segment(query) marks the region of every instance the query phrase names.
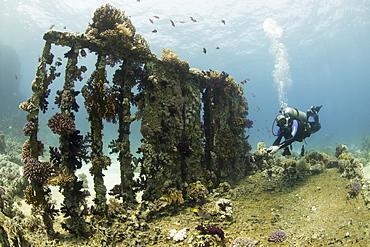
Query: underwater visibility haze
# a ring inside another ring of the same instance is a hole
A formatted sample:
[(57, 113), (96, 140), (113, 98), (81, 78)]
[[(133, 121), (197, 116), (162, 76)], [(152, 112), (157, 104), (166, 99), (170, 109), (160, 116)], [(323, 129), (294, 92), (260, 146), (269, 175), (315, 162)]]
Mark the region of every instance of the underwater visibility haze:
[[(191, 1), (110, 1), (112, 5), (123, 10), (130, 17), (138, 33), (146, 39), (152, 52), (160, 56), (162, 47), (173, 50), (183, 60), (189, 62), (191, 68), (210, 69), (224, 71), (234, 77), (237, 82), (250, 79), (244, 86), (250, 109), (249, 114), (254, 123), (250, 138), (253, 148), (260, 140), (270, 144), (274, 138), (270, 132), (273, 119), (280, 109), (282, 100), (290, 106), (304, 111), (312, 105), (323, 105), (321, 114), (322, 126), (321, 133), (308, 141), (309, 146), (320, 145), (351, 144), (360, 141), (369, 130), (368, 92), (369, 64), (369, 4), (365, 1), (307, 1), (301, 2), (287, 1)], [(9, 54), (13, 59), (4, 58), (3, 64), (15, 60), (20, 64), (12, 67), (14, 71), (9, 80), (19, 85), (23, 94), (28, 96), (38, 57), (43, 44), (42, 36), (52, 25), (54, 30), (73, 32), (84, 32), (87, 23), (91, 23), (91, 13), (105, 1), (90, 1), (88, 5), (78, 1), (64, 1), (59, 3), (43, 1), (8, 1), (4, 0), (1, 10), (1, 44), (4, 49), (11, 48), (14, 54)], [(172, 26), (170, 20), (174, 20), (176, 27)], [(205, 55), (202, 51), (203, 47), (208, 51)], [(198, 21), (193, 23), (190, 17)]]
[[(35, 242), (46, 226), (49, 243), (53, 246), (115, 244), (119, 246), (144, 246), (187, 243), (193, 246), (266, 246), (272, 242), (283, 242), (290, 246), (308, 246), (322, 244), (363, 246), (370, 238), (357, 232), (368, 230), (357, 218), (351, 230), (334, 225), (347, 224), (350, 217), (368, 217), (370, 170), (366, 168), (370, 161), (370, 2), (363, 0), (247, 1), (193, 0), (141, 0), (85, 1), (1, 0), (0, 19), (0, 121), (0, 137), (1, 171), (9, 175), (8, 161), (19, 166), (25, 177), (15, 179), (18, 189), (6, 189), (13, 176), (8, 175), (0, 184), (0, 245), (9, 246), (17, 240), (22, 247)], [(306, 156), (299, 157), (300, 143), (293, 143), (293, 156), (285, 157), (267, 151), (274, 141), (277, 129), (274, 120), (282, 108), (292, 107), (304, 112), (314, 105), (323, 105), (319, 113), (321, 129), (305, 140)], [(349, 211), (340, 223), (331, 220), (320, 226), (320, 217), (331, 218), (331, 213)], [(8, 226), (18, 220), (16, 210), (24, 211), (28, 220), (16, 231)], [(334, 193), (340, 202), (331, 211), (322, 205), (333, 203), (326, 198)], [(312, 227), (301, 228), (303, 216), (305, 222), (312, 220)], [(293, 214), (288, 202), (296, 202), (297, 210)], [(176, 217), (179, 227), (170, 218), (181, 207)], [(17, 200), (21, 201), (17, 209), (10, 207)], [(163, 228), (155, 228), (155, 224), (163, 224)], [(248, 220), (239, 219), (245, 213)]]
[[(173, 50), (183, 60), (188, 61), (191, 67), (226, 71), (238, 82), (250, 77), (251, 81), (244, 86), (251, 110), (249, 115), (256, 120), (251, 137), (252, 142), (256, 143), (262, 139), (269, 143), (272, 139), (270, 133), (266, 133), (271, 127), (273, 117), (280, 108), (277, 90), (283, 90), (275, 86), (272, 73), (287, 76), (283, 93), (287, 96), (289, 106), (296, 107), (304, 111), (312, 105), (323, 104), (321, 137), (326, 137), (325, 141), (350, 143), (353, 139), (360, 140), (366, 130), (369, 118), (366, 112), (368, 85), (368, 50), (369, 21), (367, 16), (369, 7), (366, 1), (307, 1), (300, 3), (289, 1), (227, 1), (186, 1), (186, 5), (180, 1), (110, 1), (114, 6), (123, 10), (130, 16), (138, 32), (144, 36), (153, 52), (159, 56), (162, 47)], [(53, 24), (55, 30), (74, 32), (84, 32), (87, 23), (91, 22), (91, 13), (105, 1), (92, 1), (87, 4), (76, 1), (64, 1), (59, 3), (40, 1), (19, 1), (4, 1), (1, 16), (2, 46), (13, 48), (22, 69), (17, 75), (23, 93), (29, 93), (29, 83), (32, 79), (41, 47), (43, 43), (42, 36)], [(280, 33), (277, 40), (272, 39), (265, 27), (268, 20), (274, 20)], [(278, 52), (283, 52), (281, 59), (286, 61), (288, 67), (275, 68)], [(272, 50), (273, 42), (279, 42), (285, 51)], [(356, 133), (348, 133), (348, 123), (352, 126)], [(197, 19), (196, 24), (190, 20), (190, 15)], [(176, 21), (176, 27), (171, 26), (170, 20)], [(203, 46), (208, 50), (207, 55), (202, 52)], [(150, 23), (149, 19), (155, 20), (154, 24)], [(160, 16), (158, 20), (152, 16)], [(159, 32), (153, 33), (154, 28)], [(225, 20), (225, 25), (220, 20)]]

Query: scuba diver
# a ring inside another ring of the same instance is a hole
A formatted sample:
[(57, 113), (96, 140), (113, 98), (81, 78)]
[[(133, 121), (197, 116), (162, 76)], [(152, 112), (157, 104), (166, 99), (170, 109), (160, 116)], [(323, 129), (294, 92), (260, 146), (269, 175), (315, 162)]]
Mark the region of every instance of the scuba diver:
[[(284, 148), (282, 156), (291, 155), (289, 147), (293, 142), (298, 141), (302, 142), (301, 155), (302, 157), (304, 154), (304, 139), (308, 137), (312, 134), (320, 130), (321, 126), (319, 122), (318, 112), (319, 112), (322, 106), (313, 106), (305, 113), (296, 109), (296, 108), (287, 107), (281, 110), (279, 115), (277, 116), (275, 120), (278, 127), (276, 138), (272, 146), (268, 148), (268, 153), (276, 153), (280, 149)], [(312, 122), (308, 121), (309, 117), (312, 117), (314, 121)], [(284, 136), (284, 140), (282, 143), (281, 141)]]

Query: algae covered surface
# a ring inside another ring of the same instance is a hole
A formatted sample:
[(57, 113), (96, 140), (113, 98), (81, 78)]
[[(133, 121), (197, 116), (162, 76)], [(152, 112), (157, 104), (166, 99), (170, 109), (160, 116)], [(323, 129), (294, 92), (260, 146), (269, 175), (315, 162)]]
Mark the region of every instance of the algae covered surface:
[(237, 234), (246, 235), (254, 239), (259, 239), (263, 246), (268, 245), (267, 236), (273, 231), (277, 229), (282, 229), (289, 235), (283, 246), (324, 246), (328, 245), (339, 246), (365, 246), (369, 237), (366, 232), (369, 226), (365, 219), (369, 217), (369, 212), (361, 195), (350, 199), (347, 188), (348, 180), (341, 177), (337, 168), (331, 168), (320, 174), (309, 177), (293, 184), (289, 183), (285, 186), (281, 188), (272, 188), (261, 183), (258, 177), (252, 177), (245, 179), (241, 185), (241, 191), (247, 192), (235, 204), (236, 208), (241, 208), (235, 213), (240, 215), (240, 217), (235, 215), (237, 227), (232, 230)]

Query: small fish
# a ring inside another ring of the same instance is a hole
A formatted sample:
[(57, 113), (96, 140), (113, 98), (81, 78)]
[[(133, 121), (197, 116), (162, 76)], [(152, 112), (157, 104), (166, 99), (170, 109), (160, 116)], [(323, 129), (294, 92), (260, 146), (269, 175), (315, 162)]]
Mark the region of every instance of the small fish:
[(221, 21), (225, 26), (226, 24), (225, 20), (221, 20)]
[(61, 67), (62, 63), (58, 61), (54, 64), (59, 67), (60, 65)]
[(203, 53), (206, 54), (207, 52), (206, 48), (203, 48)]
[(193, 211), (195, 214), (203, 219), (211, 219), (212, 217), (209, 213), (204, 211), (200, 209), (194, 209)]
[(172, 26), (175, 27), (175, 24), (173, 20), (170, 20)]
[(197, 22), (197, 20), (192, 17), (189, 18), (194, 22)]
[(154, 21), (153, 20), (149, 18), (149, 20), (153, 25), (154, 23)]
[(157, 33), (157, 29), (153, 29), (152, 32), (153, 33)]
[(215, 49), (217, 49), (217, 50), (221, 48), (217, 46)]
[(183, 23), (182, 24), (186, 22), (184, 21), (179, 21), (179, 23)]
[(244, 80), (240, 82), (240, 83), (244, 85), (247, 81), (250, 81), (250, 79), (248, 78)]
[(18, 76), (16, 75), (15, 74), (15, 79), (18, 80)]
[(82, 75), (81, 78), (83, 78), (83, 79), (87, 77), (84, 75)]
[(161, 18), (158, 16), (153, 16), (154, 18), (159, 19)]
[(58, 57), (57, 59), (60, 61), (62, 61), (62, 58)]
[(56, 26), (54, 25), (52, 25), (48, 28), (51, 29), (52, 29)]

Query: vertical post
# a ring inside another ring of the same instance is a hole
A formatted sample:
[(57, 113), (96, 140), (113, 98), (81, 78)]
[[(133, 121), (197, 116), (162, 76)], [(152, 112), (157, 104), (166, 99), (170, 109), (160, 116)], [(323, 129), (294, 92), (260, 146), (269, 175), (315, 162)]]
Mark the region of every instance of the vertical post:
[(132, 205), (135, 201), (135, 196), (133, 188), (133, 175), (132, 156), (130, 148), (130, 128), (132, 120), (131, 117), (131, 109), (132, 91), (131, 93), (132, 88), (136, 83), (135, 78), (129, 75), (133, 69), (134, 64), (130, 58), (126, 58), (122, 65), (121, 64), (121, 69), (117, 70), (114, 80), (114, 83), (118, 86), (119, 90), (118, 102), (116, 103), (119, 105), (118, 120), (118, 138), (117, 142), (119, 143), (119, 155), (118, 159), (120, 164), (121, 188), (121, 192), (123, 197), (123, 201), (127, 206)]
[[(78, 167), (82, 165), (81, 160), (77, 160), (76, 154), (71, 150), (77, 147), (72, 147), (71, 143), (75, 142), (77, 138), (79, 138), (77, 129), (72, 133), (65, 133), (61, 134), (59, 139), (60, 145), (59, 147), (61, 152), (62, 157), (60, 167), (71, 179), (71, 182), (61, 185), (64, 198), (62, 210), (66, 212), (64, 213), (70, 217), (66, 219), (66, 222), (63, 226), (69, 231), (78, 235), (87, 236), (88, 234), (85, 221), (81, 216), (81, 207), (84, 203), (85, 198), (85, 194), (79, 190), (83, 189), (81, 181), (79, 182), (75, 172)], [(72, 46), (69, 52), (65, 55), (68, 59), (65, 71), (65, 81), (63, 85), (63, 89), (60, 93), (60, 112), (74, 121), (74, 115), (72, 111), (73, 110), (76, 103), (75, 96), (76, 94), (74, 90), (75, 83), (74, 83), (78, 74), (77, 61), (79, 49), (73, 46)]]
[[(42, 155), (43, 145), (38, 139), (39, 113), (40, 109), (45, 110), (44, 101), (48, 94), (48, 88), (46, 69), (47, 64), (51, 64), (54, 56), (50, 53), (51, 47), (51, 42), (46, 42), (44, 46), (40, 63), (37, 68), (35, 80), (32, 83), (32, 89), (33, 93), (30, 99), (20, 105), (20, 109), (28, 112), (27, 119), (33, 126), (31, 133), (29, 135), (29, 139), (23, 146), (22, 157), (24, 161), (31, 160), (27, 158), (35, 158), (38, 162), (38, 157)], [(43, 183), (31, 178), (30, 186), (26, 190), (25, 195), (26, 201), (36, 207), (40, 206), (44, 209), (42, 212), (42, 218), (49, 236), (54, 236), (55, 232), (53, 226), (52, 216), (48, 213), (51, 206), (47, 198), (50, 196), (50, 189), (45, 187)], [(26, 165), (32, 166), (31, 162)]]
[(105, 55), (98, 54), (96, 65), (96, 69), (87, 83), (82, 89), (86, 107), (89, 115), (88, 119), (90, 123), (91, 136), (92, 140), (91, 146), (92, 166), (90, 172), (93, 177), (95, 194), (94, 204), (95, 202), (94, 214), (104, 218), (107, 214), (107, 204), (106, 196), (107, 190), (104, 184), (104, 175), (102, 170), (107, 168), (112, 163), (109, 157), (103, 155), (103, 142), (102, 138), (103, 134), (103, 119), (108, 116), (110, 111), (113, 111), (112, 107), (113, 103), (109, 102), (106, 75), (106, 59)]

